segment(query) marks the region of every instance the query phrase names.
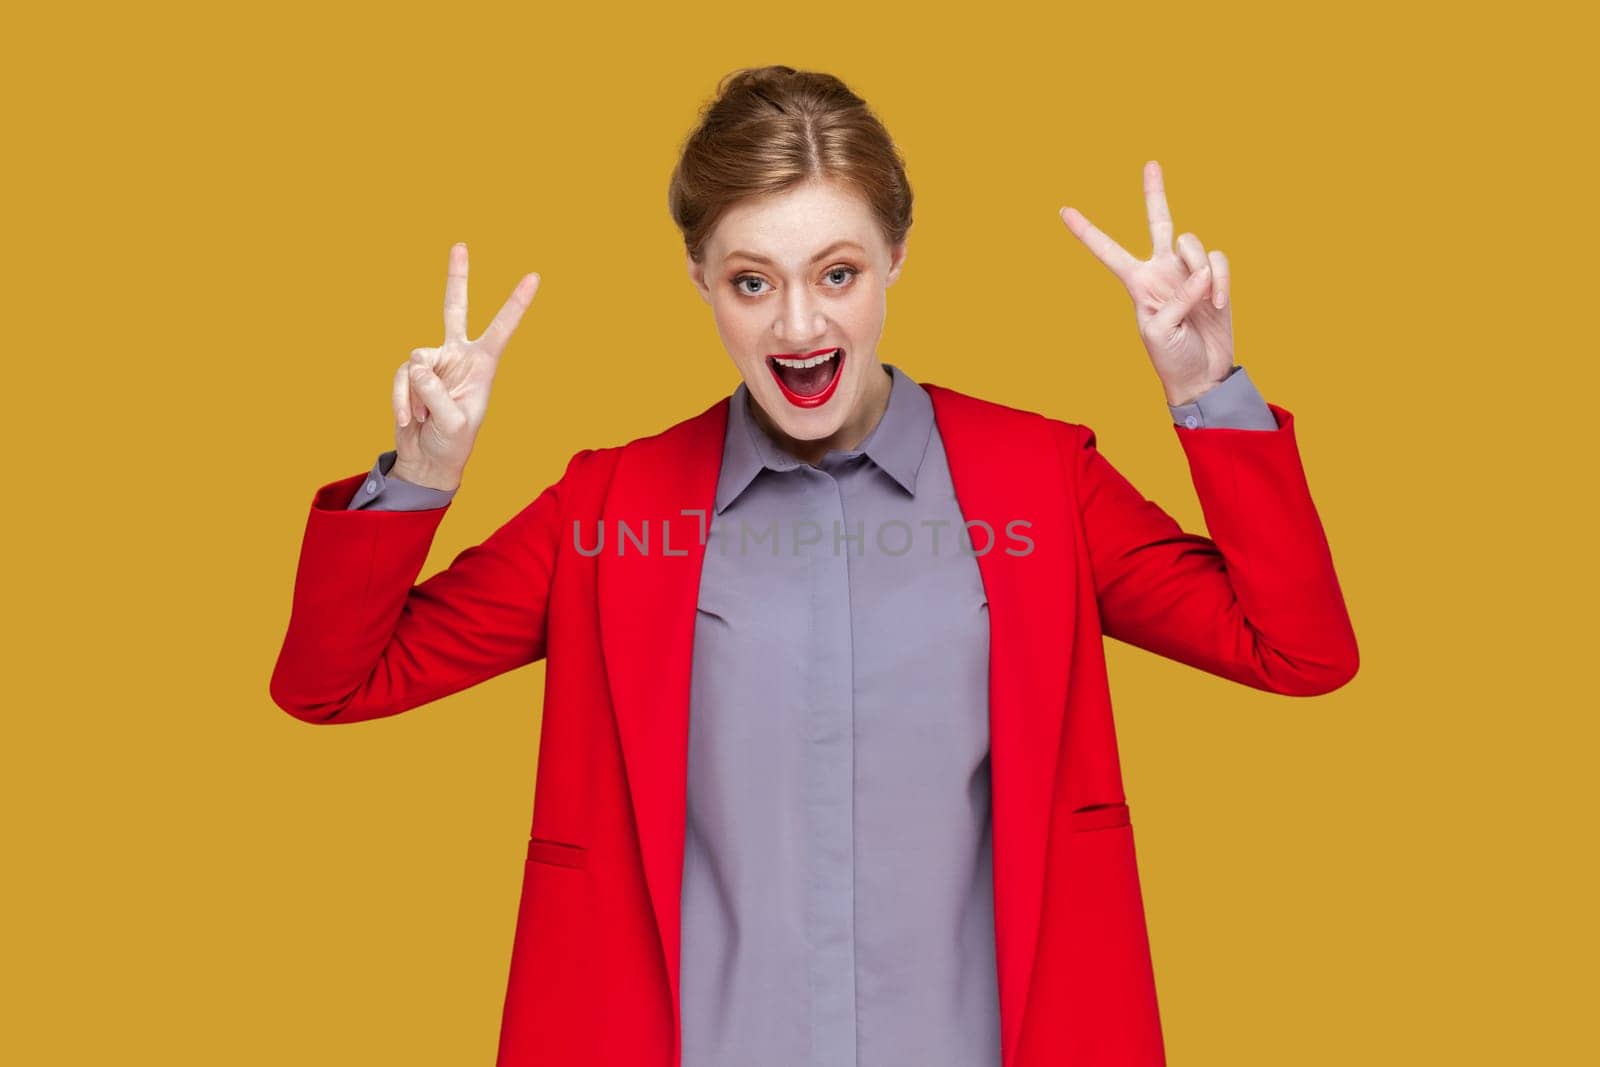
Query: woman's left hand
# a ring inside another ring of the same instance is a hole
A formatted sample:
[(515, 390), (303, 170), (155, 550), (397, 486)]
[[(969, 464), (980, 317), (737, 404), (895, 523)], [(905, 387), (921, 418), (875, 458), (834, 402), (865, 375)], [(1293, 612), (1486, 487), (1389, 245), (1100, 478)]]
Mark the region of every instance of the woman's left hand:
[(1174, 251), (1173, 225), (1167, 203), (1160, 166), (1153, 159), (1144, 165), (1144, 188), (1153, 249), (1149, 260), (1138, 260), (1087, 220), (1078, 210), (1064, 206), (1060, 213), (1069, 230), (1120, 279), (1133, 301), (1141, 337), (1171, 405), (1187, 403), (1229, 375), (1234, 363), (1228, 261), (1218, 249), (1207, 252), (1198, 237), (1188, 231), (1178, 237)]

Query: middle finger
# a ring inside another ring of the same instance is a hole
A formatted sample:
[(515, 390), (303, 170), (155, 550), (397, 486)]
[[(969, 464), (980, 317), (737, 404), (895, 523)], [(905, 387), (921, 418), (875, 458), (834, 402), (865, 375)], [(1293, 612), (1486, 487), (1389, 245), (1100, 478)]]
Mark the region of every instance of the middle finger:
[(1172, 250), (1173, 225), (1165, 194), (1162, 173), (1157, 161), (1151, 160), (1146, 163), (1144, 171), (1144, 187), (1154, 255)]
[(465, 242), (459, 242), (450, 249), (444, 310), (445, 341), (466, 341), (468, 314), (468, 254)]

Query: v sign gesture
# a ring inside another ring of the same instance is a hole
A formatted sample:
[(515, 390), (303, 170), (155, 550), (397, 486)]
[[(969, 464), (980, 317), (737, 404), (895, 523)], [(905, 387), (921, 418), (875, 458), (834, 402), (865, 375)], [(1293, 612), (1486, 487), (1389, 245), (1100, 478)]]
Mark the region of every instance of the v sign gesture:
[(438, 347), (415, 349), (393, 376), (393, 401), (396, 420), (396, 461), (390, 473), (414, 484), (445, 490), (456, 489), (485, 414), (493, 380), (502, 353), (537, 290), (540, 278), (536, 272), (523, 277), (484, 333), (474, 341), (467, 338), (468, 302), (468, 255), (466, 243), (456, 243), (450, 251), (444, 310), (444, 342)]
[(1070, 231), (1121, 280), (1133, 301), (1141, 337), (1171, 405), (1187, 404), (1230, 374), (1234, 363), (1228, 261), (1221, 251), (1207, 252), (1194, 233), (1185, 232), (1175, 241), (1159, 163), (1151, 159), (1144, 167), (1144, 190), (1153, 249), (1149, 260), (1138, 260), (1073, 208), (1063, 207), (1060, 214)]

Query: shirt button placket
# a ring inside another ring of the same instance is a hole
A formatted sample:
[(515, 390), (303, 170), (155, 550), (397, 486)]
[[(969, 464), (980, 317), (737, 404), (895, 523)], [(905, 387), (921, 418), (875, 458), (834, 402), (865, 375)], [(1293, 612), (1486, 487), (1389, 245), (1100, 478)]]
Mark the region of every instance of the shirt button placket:
[(808, 509), (821, 531), (820, 540), (809, 548), (812, 597), (810, 665), (812, 701), (807, 751), (813, 833), (810, 880), (812, 929), (811, 951), (812, 1057), (813, 1067), (854, 1067), (856, 1060), (854, 885), (854, 674), (848, 555), (855, 547), (844, 541), (835, 549), (835, 529), (848, 530), (840, 487), (831, 474), (811, 468), (805, 471), (815, 506)]

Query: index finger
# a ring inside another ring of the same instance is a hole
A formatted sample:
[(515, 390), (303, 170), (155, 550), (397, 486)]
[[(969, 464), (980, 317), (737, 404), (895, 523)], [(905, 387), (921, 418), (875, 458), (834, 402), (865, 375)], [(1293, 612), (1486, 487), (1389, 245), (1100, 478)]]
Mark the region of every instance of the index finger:
[(449, 257), (444, 312), (445, 341), (466, 341), (468, 310), (468, 256), (466, 242), (458, 242), (451, 248)]
[(1092, 224), (1076, 208), (1066, 207), (1060, 212), (1070, 231), (1103, 263), (1126, 285), (1131, 284), (1132, 273), (1140, 262), (1116, 242)]
[(1171, 252), (1173, 248), (1173, 225), (1165, 194), (1162, 174), (1159, 164), (1153, 159), (1146, 163), (1144, 170), (1144, 186), (1150, 229), (1154, 252)]
[(530, 273), (520, 281), (479, 340), (480, 344), (494, 357), (498, 357), (516, 328), (539, 286), (540, 276), (536, 273)]

